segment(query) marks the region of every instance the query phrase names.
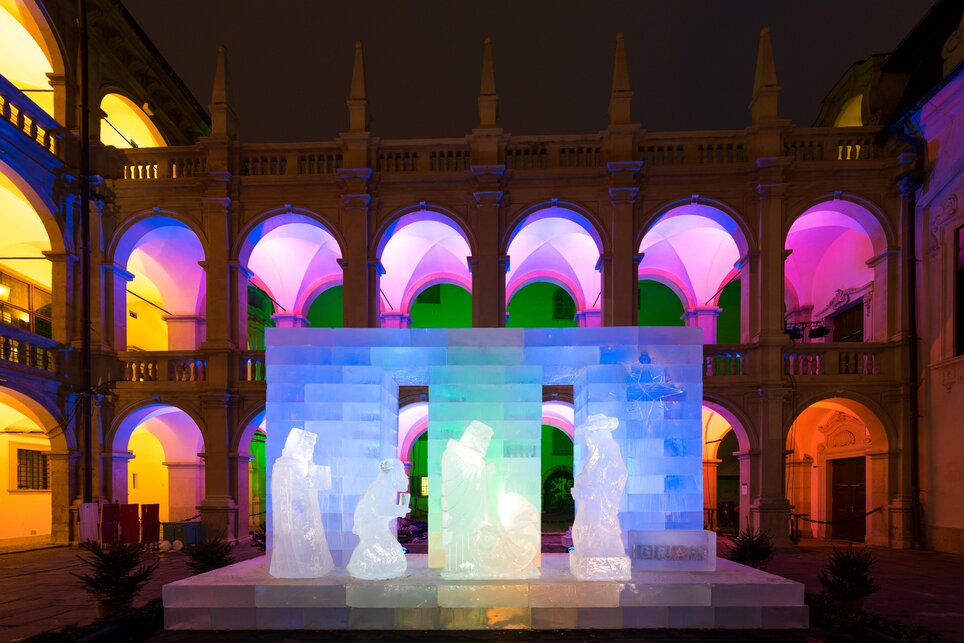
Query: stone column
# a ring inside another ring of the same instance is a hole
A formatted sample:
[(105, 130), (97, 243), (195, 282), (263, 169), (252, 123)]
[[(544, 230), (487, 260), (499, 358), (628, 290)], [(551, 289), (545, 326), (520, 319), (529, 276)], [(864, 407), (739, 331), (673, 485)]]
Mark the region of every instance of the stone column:
[[(867, 510), (871, 510), (877, 507), (882, 507), (882, 511), (870, 514), (867, 519), (865, 543), (870, 545), (901, 548), (905, 546), (904, 538), (899, 538), (902, 522), (899, 518), (899, 511), (891, 513), (889, 485), (890, 481), (889, 472), (892, 457), (899, 458), (899, 454), (890, 451), (867, 453), (866, 464), (867, 482), (865, 486), (867, 497)], [(891, 517), (898, 518), (896, 529), (891, 527)], [(892, 539), (891, 532), (897, 537)]]
[(476, 179), (477, 190), (472, 193), (477, 206), (472, 213), (472, 226), (475, 233), (477, 247), (473, 256), (469, 258), (469, 267), (472, 278), (472, 327), (504, 327), (506, 322), (506, 307), (505, 278), (509, 265), (507, 256), (501, 254), (501, 243), (504, 232), (504, 205), (507, 200), (501, 186), (505, 165), (471, 166)]
[(274, 321), (277, 328), (301, 328), (308, 327), (308, 320), (302, 315), (286, 313), (277, 313), (270, 316), (273, 321)]
[(103, 287), (106, 297), (104, 309), (105, 314), (103, 328), (104, 337), (111, 345), (114, 351), (121, 352), (127, 350), (127, 286), (134, 279), (134, 275), (122, 267), (116, 264), (104, 264), (101, 271), (103, 278)]
[[(58, 253), (44, 251), (43, 255), (51, 262), (52, 275), (51, 306), (52, 339), (65, 344), (69, 342), (71, 338), (72, 326), (69, 311), (76, 308), (72, 285), (74, 281), (75, 265), (78, 261), (78, 257), (72, 254)], [(103, 337), (92, 337), (93, 342), (105, 343)]]
[(212, 394), (201, 395), (201, 412), (205, 426), (203, 427), (205, 451), (204, 456), (204, 498), (200, 504), (201, 522), (205, 537), (220, 535), (229, 540), (236, 540), (237, 504), (231, 494), (231, 484), (230, 479), (232, 475), (227, 448), (232, 427), (236, 425), (236, 398), (229, 394)]
[(197, 515), (200, 501), (203, 496), (204, 472), (205, 464), (194, 461), (187, 462), (162, 462), (168, 473), (168, 522), (185, 521)]
[(609, 226), (611, 237), (611, 261), (600, 262), (602, 269), (602, 307), (603, 323), (608, 326), (635, 326), (637, 322), (638, 298), (638, 261), (634, 261), (638, 250), (636, 244), (635, 205), (640, 191), (635, 182), (635, 176), (642, 168), (642, 163), (637, 161), (621, 161), (607, 163), (611, 186), (608, 190), (611, 205)]
[(897, 309), (892, 301), (897, 299), (894, 295), (899, 287), (898, 282), (898, 259), (899, 251), (895, 249), (888, 249), (867, 262), (868, 267), (872, 268), (874, 273), (873, 290), (864, 295), (865, 317), (865, 325), (864, 342), (885, 342), (890, 340), (891, 329), (895, 327), (896, 319), (891, 317), (891, 311)]
[(51, 544), (65, 545), (71, 543), (71, 502), (73, 498), (69, 483), (70, 477), (71, 459), (79, 456), (77, 452), (69, 450), (47, 452), (50, 485), (51, 507)]
[(602, 326), (602, 311), (596, 309), (594, 310), (589, 310), (577, 311), (576, 316), (576, 320), (579, 327), (598, 327)]
[[(228, 258), (231, 246), (230, 220), (231, 199), (226, 196), (208, 196), (203, 202), (208, 255), (201, 264), (205, 271), (206, 289), (206, 305), (204, 313), (206, 332), (206, 338), (202, 348), (208, 351), (228, 351), (236, 348), (232, 335), (232, 317), (237, 317), (231, 307), (237, 303), (229, 287), (229, 279)], [(210, 362), (208, 368), (213, 381), (227, 381), (225, 376), (220, 378), (212, 371)], [(227, 186), (216, 185), (217, 189), (210, 189), (211, 193), (223, 191)], [(210, 310), (215, 314), (207, 314)]]
[(102, 470), (109, 475), (108, 479), (109, 485), (107, 501), (126, 504), (128, 500), (129, 485), (128, 480), (128, 463), (135, 457), (128, 451), (106, 451), (101, 453)]
[(229, 280), (228, 287), (233, 298), (232, 305), (235, 312), (232, 318), (231, 338), (237, 349), (243, 351), (248, 349), (248, 287), (250, 278), (252, 274), (247, 268), (235, 261), (228, 262)]
[(753, 496), (750, 509), (754, 528), (769, 532), (776, 546), (789, 546), (789, 516), (790, 506), (784, 487), (784, 439), (783, 430), (784, 406), (791, 393), (790, 389), (779, 386), (761, 386), (757, 391), (758, 416), (760, 420), (760, 456), (757, 461), (758, 465), (751, 473), (756, 483), (757, 495)]
[(741, 530), (746, 528), (751, 512), (751, 500), (758, 495), (756, 478), (753, 474), (755, 470), (759, 468), (760, 453), (759, 449), (739, 450), (733, 453), (739, 463), (740, 480), (739, 489), (739, 523), (736, 529)]
[(383, 328), (409, 328), (411, 323), (411, 318), (409, 314), (390, 312), (380, 313), (380, 322), (379, 326)]
[[(718, 467), (721, 462), (721, 459), (704, 459), (702, 469), (704, 509), (716, 509), (718, 503), (717, 498), (717, 475)], [(718, 517), (713, 520), (718, 521)]]
[(168, 351), (196, 351), (200, 345), (202, 332), (205, 322), (205, 318), (192, 314), (163, 315), (162, 319), (167, 322), (168, 334)]
[(758, 309), (753, 298), (757, 292), (759, 265), (759, 252), (752, 252), (739, 259), (735, 266), (740, 271), (741, 300), (740, 304), (741, 316), (740, 343), (749, 344), (751, 337), (758, 336), (759, 328)]
[(372, 174), (372, 169), (364, 168), (340, 168), (336, 172), (344, 191), (341, 195), (341, 225), (346, 245), (343, 256), (339, 263), (343, 268), (344, 322), (345, 327), (363, 328), (377, 326), (379, 307), (378, 279), (377, 268), (369, 265), (370, 206), (371, 196), (368, 192), (368, 182)]
[(714, 306), (706, 306), (690, 309), (685, 311), (683, 317), (686, 327), (697, 327), (701, 329), (703, 333), (703, 344), (713, 344), (717, 343), (717, 319), (722, 310), (721, 308)]

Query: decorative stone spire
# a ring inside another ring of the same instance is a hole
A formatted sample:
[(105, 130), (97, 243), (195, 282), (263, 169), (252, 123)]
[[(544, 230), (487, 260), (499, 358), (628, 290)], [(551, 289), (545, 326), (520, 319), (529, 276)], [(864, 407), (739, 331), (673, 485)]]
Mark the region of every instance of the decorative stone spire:
[(627, 124), (631, 122), (631, 101), (633, 94), (630, 85), (623, 34), (617, 32), (616, 39), (616, 50), (613, 70), (611, 95), (609, 105), (609, 125), (622, 124)]
[(350, 93), (347, 103), (349, 110), (349, 132), (367, 132), (370, 120), (368, 109), (363, 52), (363, 46), (360, 41), (356, 41)]
[(777, 80), (771, 41), (768, 27), (764, 27), (761, 32), (758, 48), (753, 93), (750, 105), (751, 117), (751, 122), (755, 124), (761, 121), (778, 119), (778, 99), (781, 88)]
[(230, 76), (227, 58), (227, 48), (221, 44), (218, 49), (218, 57), (212, 92), (212, 97), (209, 106), (212, 122), (211, 137), (229, 137), (233, 138), (236, 134), (237, 118), (231, 104), (231, 89)]
[(486, 37), (484, 41), (480, 92), (478, 98), (478, 104), (479, 124), (480, 128), (496, 128), (498, 119), (498, 97), (496, 93), (492, 49), (492, 42), (490, 37)]

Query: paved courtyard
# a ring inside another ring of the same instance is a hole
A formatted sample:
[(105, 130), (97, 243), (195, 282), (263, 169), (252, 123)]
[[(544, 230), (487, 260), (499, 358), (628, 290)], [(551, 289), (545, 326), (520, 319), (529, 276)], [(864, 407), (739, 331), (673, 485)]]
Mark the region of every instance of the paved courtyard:
[[(94, 615), (94, 602), (78, 587), (78, 582), (69, 572), (81, 572), (77, 548), (50, 548), (25, 552), (0, 554), (0, 641), (18, 641), (41, 632), (90, 622)], [(873, 548), (879, 562), (874, 575), (883, 588), (865, 602), (865, 610), (929, 627), (951, 640), (964, 641), (964, 601), (960, 598), (964, 584), (964, 556), (922, 551), (906, 551)], [(817, 575), (829, 555), (831, 545), (824, 541), (806, 541), (794, 551), (779, 552), (767, 571), (803, 582), (811, 593), (820, 591)], [(163, 584), (190, 575), (183, 553), (159, 554), (160, 565), (152, 580), (140, 594), (137, 606), (159, 596)], [(157, 632), (151, 641), (290, 641), (309, 640), (290, 634), (221, 634), (217, 633)], [(557, 634), (461, 634), (457, 640), (600, 640), (594, 633), (584, 632), (575, 638)], [(236, 559), (253, 557), (258, 552), (246, 543), (235, 547)], [(345, 633), (330, 640), (371, 640), (371, 635)], [(619, 640), (639, 640), (639, 636), (628, 632), (615, 638)], [(438, 633), (431, 640), (456, 640), (446, 633)], [(722, 632), (717, 640), (737, 640)], [(610, 640), (614, 638), (611, 634), (603, 638)], [(745, 637), (741, 640), (761, 640)]]

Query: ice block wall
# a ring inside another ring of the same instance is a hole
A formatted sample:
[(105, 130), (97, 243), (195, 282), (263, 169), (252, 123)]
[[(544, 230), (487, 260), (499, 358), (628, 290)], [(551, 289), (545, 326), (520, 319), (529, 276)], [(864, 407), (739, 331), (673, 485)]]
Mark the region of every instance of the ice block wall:
[[(429, 385), (429, 453), (430, 561), (438, 566), (440, 458), (448, 439), (458, 438), (473, 419), (484, 421), (496, 430), (487, 457), (497, 460), (497, 480), (503, 481), (506, 491), (518, 492), (539, 507), (541, 503), (540, 452), (542, 385), (573, 385), (576, 425), (595, 412), (617, 417), (621, 424), (614, 434), (630, 473), (620, 515), (625, 540), (631, 530), (702, 529), (702, 339), (698, 328), (611, 328), (545, 329), (267, 329), (267, 430), (266, 457), (269, 473), (290, 428), (296, 427), (319, 433), (315, 463), (331, 466), (333, 483), (324, 518), (335, 564), (344, 566), (358, 538), (351, 534), (354, 506), (381, 459), (395, 455), (397, 435), (397, 386)], [(576, 452), (574, 474), (580, 473), (582, 454)], [(269, 530), (272, 510), (270, 494), (267, 502)]]

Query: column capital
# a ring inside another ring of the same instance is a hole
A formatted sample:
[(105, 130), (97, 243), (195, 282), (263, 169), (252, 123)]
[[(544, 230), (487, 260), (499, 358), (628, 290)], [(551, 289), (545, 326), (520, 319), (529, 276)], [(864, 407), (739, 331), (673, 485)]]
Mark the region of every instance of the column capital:
[(347, 211), (367, 211), (372, 199), (371, 195), (363, 192), (364, 193), (341, 194), (340, 196), (343, 208)]
[(632, 176), (642, 170), (643, 165), (643, 161), (612, 161), (607, 163), (607, 171), (612, 175), (623, 175), (628, 174)]
[(487, 164), (485, 165), (470, 165), (470, 170), (476, 178), (489, 177), (502, 177), (506, 169), (506, 166), (502, 164)]
[(336, 178), (340, 181), (356, 181), (360, 180), (365, 181), (369, 180), (373, 174), (372, 168), (362, 167), (364, 168), (336, 168), (335, 172)]
[(635, 203), (637, 197), (640, 191), (639, 187), (611, 187), (607, 189), (612, 204), (627, 204), (631, 205)]
[(489, 191), (476, 191), (472, 193), (478, 207), (487, 207), (498, 206), (500, 205), (505, 194), (503, 190), (491, 190)]
[(239, 262), (235, 261), (230, 261), (227, 265), (230, 270), (234, 270), (243, 275), (246, 279), (250, 279), (254, 274), (251, 270)]
[(117, 263), (101, 263), (102, 270), (114, 272), (112, 273), (124, 280), (129, 282), (133, 280), (135, 276)]

